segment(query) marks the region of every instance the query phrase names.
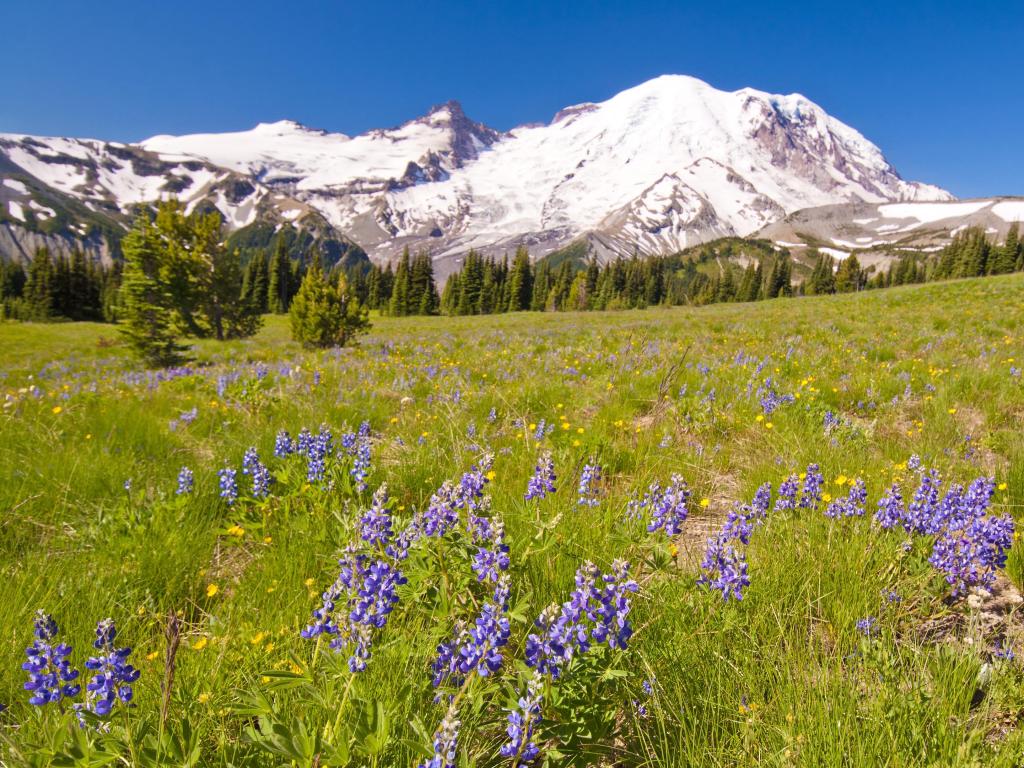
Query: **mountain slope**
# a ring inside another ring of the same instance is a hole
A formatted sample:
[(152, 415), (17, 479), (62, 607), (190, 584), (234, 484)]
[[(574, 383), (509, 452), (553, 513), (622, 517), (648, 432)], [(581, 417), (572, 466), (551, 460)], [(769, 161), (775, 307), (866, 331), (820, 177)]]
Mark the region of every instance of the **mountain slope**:
[[(455, 101), (395, 128), (353, 136), (310, 129), (289, 121), (260, 125), (246, 132), (153, 137), (137, 145), (0, 135), (0, 177), (8, 166), (114, 220), (122, 220), (130, 205), (175, 194), (191, 205), (214, 205), (234, 228), (248, 226), (257, 218), (284, 221), (297, 210), (314, 210), (378, 260), (392, 259), (405, 247), (429, 249), (444, 275), (470, 247), (497, 253), (525, 243), (536, 258), (581, 238), (593, 244), (598, 254), (670, 252), (714, 237), (750, 234), (800, 209), (837, 203), (948, 200), (952, 197), (939, 188), (902, 180), (875, 145), (800, 95), (777, 96), (750, 89), (724, 93), (692, 77), (664, 75), (596, 104), (580, 104), (560, 111), (548, 125), (523, 126), (503, 134), (469, 119)], [(7, 206), (9, 221), (17, 209)]]
[(999, 197), (956, 201), (881, 203), (854, 203), (819, 207), (798, 211), (761, 229), (757, 235), (797, 253), (813, 246), (837, 258), (844, 258), (854, 252), (863, 265), (884, 262), (905, 252), (935, 252), (950, 242), (957, 233), (968, 227), (980, 227), (997, 241), (1002, 241), (1013, 222), (1024, 222), (1024, 198)]

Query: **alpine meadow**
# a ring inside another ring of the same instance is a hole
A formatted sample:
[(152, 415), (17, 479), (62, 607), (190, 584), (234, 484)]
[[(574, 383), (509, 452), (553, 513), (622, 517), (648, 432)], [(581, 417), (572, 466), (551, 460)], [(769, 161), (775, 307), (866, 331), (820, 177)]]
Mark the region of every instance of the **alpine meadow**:
[(1018, 9), (997, 0), (990, 7), (723, 3), (390, 3), (207, 4), (35, 4), (14, 1), (1, 13), (7, 66), (0, 119), (0, 640), (0, 768), (1021, 768), (1024, 757), (1024, 200), (1021, 182)]

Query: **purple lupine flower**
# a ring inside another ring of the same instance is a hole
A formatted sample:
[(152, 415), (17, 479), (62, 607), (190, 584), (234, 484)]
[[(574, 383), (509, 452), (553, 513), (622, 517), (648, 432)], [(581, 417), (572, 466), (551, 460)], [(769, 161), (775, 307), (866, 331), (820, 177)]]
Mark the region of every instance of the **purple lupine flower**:
[(518, 699), (518, 707), (509, 710), (506, 732), (509, 740), (500, 747), (500, 756), (512, 759), (511, 768), (532, 764), (540, 754), (539, 746), (533, 741), (535, 728), (541, 722), (541, 707), (543, 700), (540, 690), (540, 677), (535, 673), (528, 682), (526, 693)]
[(350, 654), (348, 662), (350, 670), (354, 673), (363, 671), (370, 657), (373, 629), (383, 628), (398, 601), (397, 588), (407, 581), (401, 571), (380, 559), (368, 564), (369, 558), (365, 555), (355, 553), (350, 546), (339, 561), (340, 572), (335, 582), (324, 592), (322, 605), (313, 612), (314, 621), (300, 632), (301, 636), (308, 639), (324, 634), (332, 636), (329, 647), (336, 652), (347, 650)]
[(602, 574), (597, 584), (604, 583), (597, 591), (596, 599), (588, 610), (588, 617), (593, 623), (591, 638), (598, 643), (606, 643), (609, 648), (625, 649), (632, 634), (632, 627), (627, 618), (630, 611), (629, 594), (638, 591), (638, 584), (629, 577), (629, 563), (623, 560), (613, 561), (611, 573)]
[(350, 474), (355, 484), (356, 492), (361, 493), (367, 489), (366, 479), (372, 467), (370, 431), (369, 421), (364, 421), (360, 425), (357, 433), (343, 436), (342, 445), (353, 458)]
[(993, 658), (1008, 661), (1013, 661), (1015, 657), (1015, 653), (1010, 645), (1004, 645), (1003, 641), (997, 639), (994, 647), (992, 653)]
[(180, 469), (177, 478), (177, 484), (176, 495), (184, 495), (192, 493), (194, 486), (194, 478), (192, 470), (185, 466)]
[(294, 444), (294, 451), (300, 455), (307, 456), (314, 439), (312, 434), (308, 429), (303, 428), (298, 435)]
[(828, 518), (863, 516), (865, 512), (865, 505), (867, 497), (866, 487), (862, 479), (857, 479), (853, 486), (851, 486), (846, 497), (838, 499), (829, 504), (824, 513)]
[(459, 523), (459, 510), (461, 503), (461, 497), (456, 488), (450, 481), (445, 481), (439, 489), (432, 495), (427, 508), (422, 517), (422, 528), (423, 534), (429, 537), (440, 537)]
[(750, 504), (739, 505), (729, 512), (718, 536), (724, 543), (736, 539), (744, 544), (748, 544), (754, 528), (762, 522), (766, 517), (771, 498), (771, 483), (766, 483), (758, 488)]
[(419, 763), (418, 768), (456, 768), (457, 743), (461, 722), (450, 713), (442, 721), (434, 737), (433, 744), (434, 753), (432, 757)]
[(237, 499), (238, 493), (236, 474), (236, 470), (229, 468), (224, 468), (218, 471), (218, 475), (220, 491), (220, 495), (226, 502), (230, 506), (234, 504)]
[(410, 548), (421, 537), (422, 533), (420, 526), (421, 520), (415, 517), (385, 548), (386, 553), (397, 562), (401, 562), (407, 559)]
[(939, 532), (935, 525), (935, 518), (939, 505), (939, 488), (941, 481), (937, 473), (933, 470), (922, 473), (920, 484), (908, 506), (903, 522), (903, 527), (909, 532), (920, 534), (930, 534)]
[(308, 436), (303, 446), (303, 433), (299, 435), (300, 446), (299, 453), (305, 453), (307, 459), (307, 481), (311, 483), (320, 481), (323, 477), (326, 470), (326, 459), (331, 454), (333, 447), (333, 436), (327, 425), (321, 425), (319, 432), (314, 436), (309, 436), (304, 429), (304, 433)]
[(891, 529), (905, 518), (906, 512), (902, 497), (901, 491), (898, 485), (893, 484), (878, 502), (878, 508), (875, 515), (875, 520), (885, 529)]
[(525, 494), (525, 499), (530, 500), (536, 498), (543, 499), (547, 494), (556, 492), (555, 482), (556, 476), (551, 451), (545, 451), (539, 458)]
[(750, 584), (745, 556), (720, 536), (709, 538), (706, 552), (701, 564), (703, 571), (697, 583), (722, 593), (723, 600), (727, 601), (731, 598), (742, 600), (743, 590)]
[(284, 458), (296, 451), (296, 447), (287, 431), (282, 430), (277, 433), (275, 440), (274, 455), (278, 458)]
[(651, 512), (651, 520), (647, 527), (647, 531), (652, 533), (658, 530), (663, 530), (666, 535), (670, 537), (681, 533), (682, 525), (687, 518), (690, 492), (685, 482), (679, 474), (672, 474), (669, 485), (665, 490), (651, 497), (648, 505)]
[(60, 702), (63, 698), (76, 696), (81, 689), (80, 685), (73, 682), (78, 678), (80, 672), (72, 667), (68, 659), (72, 650), (70, 645), (63, 643), (52, 643), (59, 633), (57, 625), (53, 617), (38, 609), (35, 616), (33, 633), (36, 639), (26, 651), (27, 661), (22, 663), (22, 669), (28, 672), (28, 681), (24, 683), (24, 689), (30, 692), (29, 704), (42, 707), (49, 703)]
[(805, 509), (816, 509), (822, 498), (822, 488), (824, 484), (824, 479), (819, 469), (819, 464), (813, 463), (808, 466), (805, 474), (803, 486), (798, 504), (799, 507)]
[(372, 545), (387, 546), (393, 536), (391, 515), (388, 509), (388, 490), (386, 484), (382, 484), (374, 494), (370, 507), (361, 518), (361, 539)]
[[(498, 581), (501, 573), (510, 567), (509, 548), (504, 539), (504, 523), (499, 519), (492, 521), (482, 518), (477, 518), (477, 523), (474, 530), (474, 540), (478, 545), (478, 549), (473, 558), (472, 569), (477, 575), (478, 581)], [(482, 521), (486, 521), (486, 526)]]
[(795, 398), (792, 394), (781, 395), (776, 389), (772, 377), (767, 377), (759, 388), (756, 393), (764, 415), (769, 416), (776, 410), (783, 405), (793, 402)]
[(971, 586), (992, 587), (997, 570), (1005, 566), (1008, 551), (1013, 542), (1014, 520), (1008, 515), (998, 517), (976, 517), (964, 530), (948, 529), (936, 539), (929, 562), (944, 574), (946, 580), (953, 588), (953, 597), (964, 595)]
[(800, 489), (799, 480), (796, 475), (791, 475), (779, 485), (778, 496), (774, 508), (775, 512), (795, 509), (797, 504), (797, 495)]
[(590, 506), (591, 507), (596, 506), (600, 503), (598, 497), (598, 484), (600, 483), (602, 474), (600, 465), (590, 463), (586, 463), (582, 470), (578, 487), (578, 505)]
[(840, 426), (841, 421), (831, 410), (827, 410), (824, 416), (824, 431), (827, 436), (829, 434)]
[(503, 660), (501, 649), (507, 644), (510, 633), (510, 622), (506, 614), (509, 585), (507, 576), (503, 576), (495, 590), (495, 599), (486, 601), (472, 627), (457, 626), (455, 636), (450, 643), (442, 643), (438, 648), (438, 657), (432, 666), (434, 688), (446, 682), (460, 688), (467, 675), (474, 671), (484, 678), (500, 670)]
[(554, 604), (545, 609), (535, 623), (540, 632), (531, 633), (527, 638), (525, 651), (526, 663), (543, 675), (556, 679), (560, 676), (563, 666), (577, 654), (587, 653), (593, 642), (605, 643), (611, 648), (624, 648), (633, 631), (628, 617), (631, 608), (629, 594), (638, 590), (637, 583), (629, 577), (629, 563), (616, 560), (610, 573), (604, 574), (591, 563), (587, 562), (578, 570), (575, 579), (576, 587), (561, 608)]
[(244, 455), (242, 465), (242, 473), (250, 476), (252, 481), (252, 492), (254, 497), (258, 499), (266, 497), (269, 493), (269, 486), (273, 482), (273, 478), (268, 469), (260, 460), (255, 447), (250, 447)]
[(141, 673), (126, 661), (131, 653), (131, 647), (115, 648), (114, 643), (117, 631), (113, 620), (108, 618), (100, 621), (97, 625), (96, 634), (97, 638), (92, 645), (101, 653), (87, 660), (85, 666), (95, 673), (86, 687), (88, 694), (88, 708), (100, 716), (107, 716), (118, 701), (128, 704), (132, 700), (133, 694), (131, 685), (138, 679)]
[(775, 511), (780, 512), (784, 510), (797, 508), (797, 496), (800, 492), (800, 479), (795, 475), (790, 475), (784, 479), (778, 487), (778, 497), (775, 501)]
[(870, 638), (879, 633), (879, 631), (877, 619), (873, 616), (867, 616), (856, 621), (856, 630), (865, 637)]

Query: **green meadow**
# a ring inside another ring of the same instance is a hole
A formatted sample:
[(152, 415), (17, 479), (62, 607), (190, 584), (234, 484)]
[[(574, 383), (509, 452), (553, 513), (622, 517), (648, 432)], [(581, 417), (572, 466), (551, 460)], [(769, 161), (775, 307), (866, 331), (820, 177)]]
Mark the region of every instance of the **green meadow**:
[[(644, 311), (512, 314), (484, 317), (378, 317), (356, 347), (310, 352), (291, 342), (286, 317), (270, 315), (258, 335), (242, 341), (197, 343), (183, 369), (147, 373), (132, 360), (114, 325), (0, 323), (0, 705), (0, 762), (7, 765), (414, 766), (430, 759), (441, 720), (459, 720), (456, 766), (527, 765), (523, 752), (503, 756), (508, 716), (536, 671), (528, 663), (528, 640), (543, 609), (569, 601), (578, 569), (589, 561), (607, 575), (619, 558), (630, 563), (626, 648), (591, 639), (554, 678), (540, 675), (541, 706), (530, 726), (538, 754), (529, 764), (552, 766), (1016, 766), (1024, 762), (1024, 668), (1020, 597), (1024, 560), (1016, 543), (989, 584), (958, 593), (930, 561), (936, 538), (875, 521), (878, 502), (894, 483), (910, 504), (926, 467), (947, 487), (992, 478), (988, 515), (1019, 517), (1024, 493), (1024, 274), (832, 296)], [(503, 525), (508, 557), (507, 631), (496, 668), (431, 685), (439, 643), (464, 640), (493, 589), (471, 569), (477, 546), (465, 519), (443, 536), (421, 535), (400, 563), (403, 576), (363, 671), (349, 670), (350, 647), (334, 652), (327, 636), (301, 637), (339, 571), (338, 559), (351, 544), (384, 561), (390, 556), (362, 540), (362, 519), (382, 483), (395, 535), (429, 511), (433, 493), (476, 468), (487, 481), (478, 507)], [(767, 482), (773, 504), (742, 546), (749, 578), (740, 600), (697, 582), (708, 539)], [(38, 608), (54, 617), (83, 687), (77, 696), (43, 706), (30, 705), (22, 666)], [(72, 704), (87, 701), (96, 622), (110, 617), (139, 674), (131, 700), (80, 727)], [(676, 473), (690, 491), (680, 532), (650, 531), (649, 510), (629, 506), (657, 482), (664, 489)], [(278, 433), (318, 432), (323, 424), (334, 437), (322, 476), (312, 478), (304, 455), (274, 456)], [(825, 479), (820, 504), (777, 509), (780, 483), (814, 464)], [(343, 438), (365, 422), (370, 461), (362, 491)], [(251, 447), (274, 478), (267, 496), (256, 497), (241, 462)], [(531, 475), (550, 451), (556, 491), (526, 500)], [(861, 479), (868, 494), (863, 514), (825, 516)], [(579, 504), (580, 475), (587, 464), (601, 467), (590, 504)], [(222, 498), (218, 471), (236, 470), (237, 500)], [(192, 492), (177, 493), (182, 467), (194, 474)]]

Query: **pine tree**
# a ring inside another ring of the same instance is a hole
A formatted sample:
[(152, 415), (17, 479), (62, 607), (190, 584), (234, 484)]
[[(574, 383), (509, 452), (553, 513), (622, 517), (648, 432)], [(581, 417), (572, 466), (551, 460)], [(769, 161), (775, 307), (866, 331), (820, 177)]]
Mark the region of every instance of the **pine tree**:
[(124, 267), (121, 289), (121, 302), (120, 317), (123, 322), (121, 330), (128, 344), (148, 365), (163, 366), (175, 364), (181, 360), (183, 348), (177, 341), (174, 329), (174, 302), (173, 297), (161, 275), (163, 243), (159, 233), (147, 217), (139, 216), (132, 230), (122, 240)]
[(856, 292), (861, 289), (862, 274), (859, 263), (855, 255), (851, 255), (842, 260), (835, 274), (835, 292), (840, 293)]
[(389, 314), (397, 317), (406, 316), (412, 313), (410, 303), (412, 298), (411, 273), (410, 258), (408, 248), (404, 248), (394, 278), (394, 283), (389, 308)]
[(520, 312), (529, 308), (534, 292), (534, 279), (529, 264), (529, 255), (523, 247), (516, 249), (509, 275), (509, 302), (508, 306), (510, 312)]
[(460, 275), (460, 287), (459, 300), (456, 310), (457, 315), (467, 315), (480, 314), (481, 298), (484, 287), (484, 267), (482, 257), (474, 250), (470, 250), (466, 257)]
[(315, 262), (307, 271), (299, 289), (293, 300), (289, 313), (293, 339), (308, 347), (344, 346), (369, 328), (368, 312), (353, 295), (344, 276), (340, 277), (336, 286), (327, 282), (319, 265)]
[(423, 252), (418, 254), (412, 263), (410, 274), (410, 313), (425, 315), (432, 315), (437, 314), (440, 302), (435, 281), (432, 260), (428, 253)]
[(449, 276), (445, 283), (441, 298), (441, 311), (446, 315), (455, 315), (457, 310), (460, 292), (460, 287), (459, 283), (460, 277), (458, 271)]
[(279, 237), (269, 264), (268, 273), (267, 306), (269, 312), (276, 314), (284, 314), (288, 308), (290, 292), (289, 287), (291, 280), (291, 270), (290, 261), (283, 238)]
[(54, 313), (57, 297), (56, 272), (54, 262), (48, 249), (44, 247), (38, 250), (29, 267), (23, 294), (28, 318), (32, 320), (43, 321), (50, 319)]
[(1019, 238), (1019, 224), (1015, 221), (1010, 227), (1003, 245), (999, 247), (993, 247), (989, 260), (988, 269), (988, 274), (1005, 274), (1015, 270), (1018, 256)]
[(269, 276), (268, 262), (264, 254), (260, 252), (255, 254), (250, 262), (252, 266), (251, 281), (251, 296), (253, 311), (257, 314), (265, 314), (268, 310)]

